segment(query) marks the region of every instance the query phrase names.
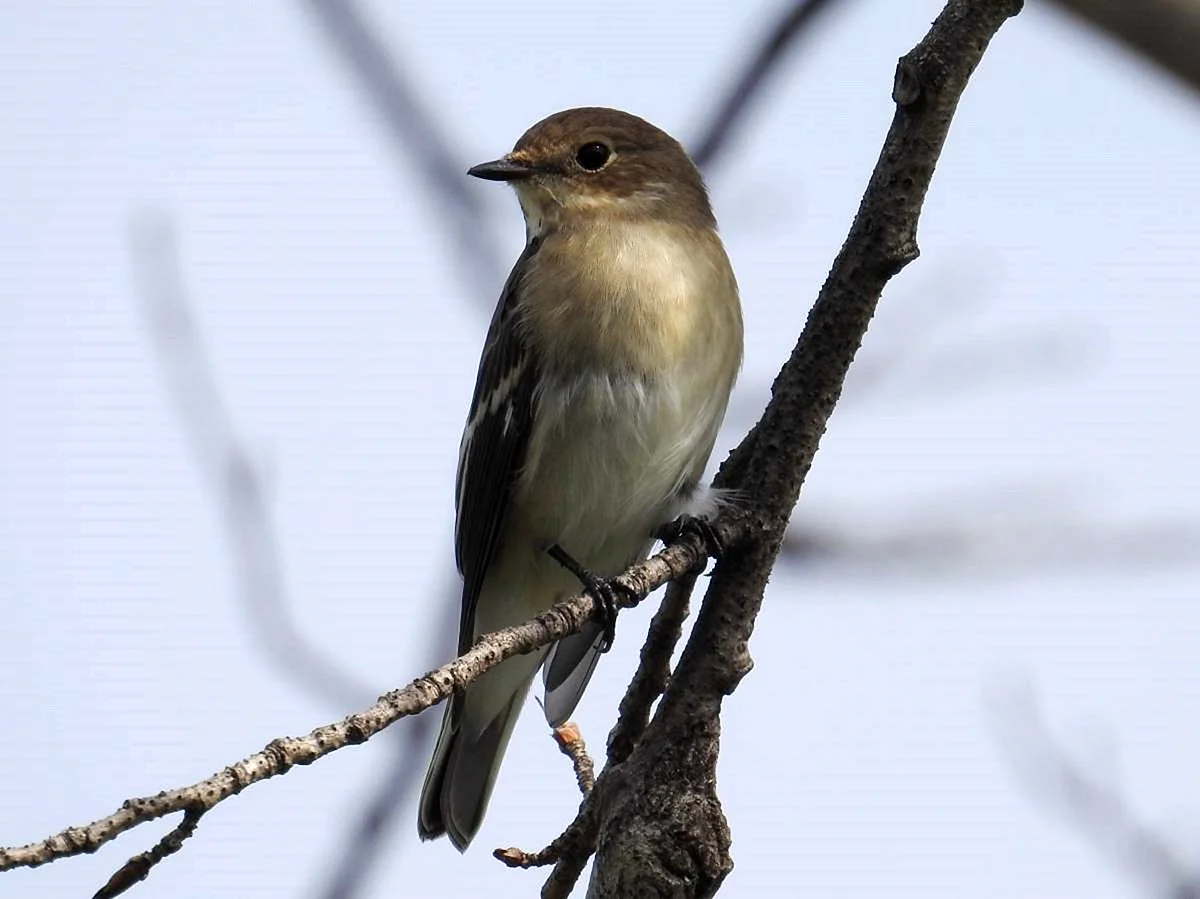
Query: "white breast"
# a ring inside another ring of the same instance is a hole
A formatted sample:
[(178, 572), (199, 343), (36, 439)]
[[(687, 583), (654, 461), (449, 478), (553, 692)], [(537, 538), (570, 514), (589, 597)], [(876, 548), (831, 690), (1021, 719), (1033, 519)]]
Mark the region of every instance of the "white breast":
[(724, 411), (725, 397), (711, 395), (705, 400), (685, 396), (672, 382), (650, 383), (637, 378), (589, 372), (567, 380), (549, 381), (538, 398), (537, 425), (514, 504), (528, 533), (544, 544), (558, 542), (582, 563), (604, 574), (608, 568), (620, 569), (642, 550), (653, 530), (673, 517), (680, 489), (703, 470)]

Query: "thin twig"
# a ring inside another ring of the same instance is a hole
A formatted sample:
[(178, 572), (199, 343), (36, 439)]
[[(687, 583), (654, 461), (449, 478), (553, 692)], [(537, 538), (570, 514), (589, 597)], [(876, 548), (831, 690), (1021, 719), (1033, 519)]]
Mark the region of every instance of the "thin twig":
[[(293, 766), (310, 764), (346, 746), (361, 744), (402, 718), (418, 714), (464, 688), (487, 671), (514, 655), (527, 653), (577, 632), (598, 611), (591, 595), (580, 594), (564, 600), (527, 622), (481, 637), (471, 649), (449, 663), (380, 698), (374, 705), (338, 722), (319, 727), (305, 736), (274, 739), (263, 749), (197, 783), (125, 802), (118, 811), (88, 824), (70, 828), (30, 845), (0, 848), (0, 872), (19, 867), (35, 867), (57, 859), (95, 851), (108, 842), (139, 825), (181, 811), (212, 808), (251, 785), (288, 772)], [(633, 607), (652, 591), (699, 565), (706, 553), (698, 537), (687, 536), (616, 578), (622, 587), (616, 598), (619, 608)], [(715, 525), (725, 546), (736, 546), (743, 540), (749, 522), (729, 509)]]
[(581, 843), (575, 851), (567, 852), (561, 855), (541, 891), (541, 899), (567, 899), (579, 879), (588, 861), (595, 852), (596, 833), (592, 832), (589, 842)]
[(195, 462), (209, 486), (223, 520), (242, 601), (252, 634), (270, 662), (287, 676), (341, 710), (360, 704), (376, 693), (316, 647), (297, 628), (290, 613), (279, 546), (260, 475), (247, 448), (240, 441), (220, 389), (185, 287), (176, 232), (171, 220), (160, 212), (137, 221), (130, 231), (131, 254), (137, 286), (152, 343), (157, 354), (168, 396), (177, 410)]
[[(552, 864), (556, 866), (547, 885), (554, 880), (560, 865), (564, 869), (561, 877), (577, 864), (580, 871), (594, 850), (596, 837), (596, 820), (592, 807), (585, 799), (576, 817), (566, 829), (547, 846), (541, 850), (532, 853), (516, 848), (499, 848), (493, 851), (493, 856), (510, 868), (523, 868), (542, 867)], [(577, 872), (563, 896), (569, 893), (570, 887), (578, 877)]]
[[(403, 731), (395, 734), (386, 770), (380, 782), (367, 791), (367, 801), (355, 820), (345, 826), (341, 849), (324, 886), (317, 894), (324, 899), (351, 899), (361, 893), (368, 883), (376, 862), (383, 857), (386, 844), (410, 806), (410, 799), (423, 775), (438, 722), (434, 715), (419, 715), (405, 722)], [(433, 640), (435, 656), (426, 663), (433, 668), (444, 652), (444, 647), (453, 647), (459, 617), (458, 602), (458, 581), (456, 576), (437, 603), (443, 614), (434, 632), (446, 635), (446, 640)], [(393, 858), (400, 846), (389, 849), (387, 856)]]
[(179, 851), (185, 841), (193, 835), (200, 821), (207, 809), (197, 806), (186, 810), (180, 823), (163, 837), (151, 850), (133, 857), (120, 868), (99, 891), (95, 893), (93, 899), (113, 899), (147, 877), (153, 867), (168, 856)]
[(741, 75), (730, 88), (724, 100), (719, 103), (695, 143), (691, 156), (701, 169), (711, 169), (725, 150), (771, 73), (784, 59), (788, 50), (795, 45), (799, 37), (808, 31), (818, 19), (818, 14), (832, 5), (836, 0), (793, 0), (756, 50)]
[[(632, 748), (645, 728), (650, 706), (665, 687), (669, 674), (670, 659), (688, 609), (688, 601), (700, 570), (698, 566), (670, 582), (662, 604), (653, 619), (642, 652), (639, 667), (620, 705), (618, 722), (609, 739), (608, 768), (619, 764), (629, 753), (619, 748), (615, 759), (613, 746)], [(509, 867), (529, 868), (552, 864), (556, 865), (542, 890), (542, 897), (565, 897), (569, 895), (596, 847), (595, 807), (589, 800), (595, 785), (594, 768), (576, 724), (570, 723), (553, 731), (559, 749), (572, 759), (579, 787), (584, 797), (579, 813), (562, 835), (541, 851), (530, 853), (515, 847), (495, 850), (493, 855)]]
[(668, 586), (662, 602), (651, 623), (641, 651), (639, 665), (620, 703), (618, 718), (608, 737), (607, 750), (607, 765), (618, 765), (629, 757), (648, 724), (652, 705), (666, 688), (670, 677), (670, 663), (675, 648), (682, 633), (682, 625), (688, 614), (690, 599), (699, 572), (693, 571), (671, 582)]
[(556, 743), (561, 752), (571, 760), (578, 787), (584, 798), (590, 793), (595, 783), (595, 774), (594, 763), (587, 751), (585, 742), (577, 724), (569, 721), (551, 731)]
[(944, 496), (924, 495), (891, 512), (874, 502), (869, 510), (842, 503), (837, 513), (810, 509), (807, 516), (798, 515), (785, 537), (780, 561), (844, 570), (856, 578), (920, 578), (925, 584), (936, 578), (961, 577), (968, 570), (975, 579), (1023, 578), (1034, 572), (1087, 568), (1095, 571), (1126, 570), (1130, 564), (1166, 568), (1194, 563), (1200, 539), (1200, 519), (1180, 516), (1109, 522), (1078, 484), (1064, 483), (1060, 476), (991, 483), (971, 494), (958, 487)]

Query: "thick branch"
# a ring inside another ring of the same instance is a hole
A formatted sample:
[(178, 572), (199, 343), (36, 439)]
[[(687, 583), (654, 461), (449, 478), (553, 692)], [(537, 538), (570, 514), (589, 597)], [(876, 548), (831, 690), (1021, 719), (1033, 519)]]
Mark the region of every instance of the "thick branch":
[[(306, 736), (275, 739), (265, 748), (195, 784), (127, 801), (115, 813), (85, 825), (73, 827), (31, 845), (0, 848), (0, 872), (18, 867), (35, 867), (68, 856), (94, 852), (117, 836), (141, 824), (184, 811), (196, 817), (249, 786), (284, 773), (297, 765), (308, 765), (346, 746), (361, 744), (401, 718), (420, 713), (456, 693), (507, 658), (540, 648), (578, 631), (584, 622), (596, 613), (594, 599), (582, 593), (564, 600), (530, 621), (482, 637), (469, 651), (447, 664), (384, 696), (368, 709), (312, 731)], [(619, 604), (630, 608), (655, 589), (695, 568), (706, 557), (700, 538), (688, 536), (632, 568), (616, 579), (627, 589), (619, 592)], [(717, 524), (722, 541), (735, 546), (743, 535), (741, 519), (733, 515)]]
[(920, 211), (961, 93), (1000, 24), (1020, 10), (1022, 0), (951, 0), (921, 44), (899, 61), (893, 91), (896, 114), (849, 235), (817, 299), (796, 348), (774, 384), (772, 399), (759, 423), (722, 467), (716, 484), (737, 489), (754, 517), (750, 540), (721, 559), (681, 661), (645, 735), (626, 763), (603, 772), (590, 798), (602, 814), (589, 897), (713, 896), (731, 869), (730, 835), (715, 789), (720, 704), (752, 666), (747, 644), (786, 525), (850, 366), (887, 281), (918, 255), (915, 237)]

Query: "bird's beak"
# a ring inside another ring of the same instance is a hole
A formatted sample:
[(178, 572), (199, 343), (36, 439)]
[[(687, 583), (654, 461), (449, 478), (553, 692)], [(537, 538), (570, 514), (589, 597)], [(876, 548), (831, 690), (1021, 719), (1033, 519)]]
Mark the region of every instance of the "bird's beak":
[(482, 163), (474, 166), (467, 171), (467, 175), (486, 180), (509, 182), (527, 178), (537, 173), (537, 168), (531, 164), (509, 157), (504, 157), (493, 161)]

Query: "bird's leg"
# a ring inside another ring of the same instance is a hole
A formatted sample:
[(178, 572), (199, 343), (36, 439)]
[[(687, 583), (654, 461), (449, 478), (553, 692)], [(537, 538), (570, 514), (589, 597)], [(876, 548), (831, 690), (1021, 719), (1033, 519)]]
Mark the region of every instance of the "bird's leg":
[(690, 515), (682, 515), (663, 527), (657, 536), (667, 544), (673, 543), (690, 534), (696, 534), (701, 540), (707, 554), (711, 557), (718, 560), (725, 554), (726, 548), (723, 541), (710, 521), (704, 518)]
[(603, 627), (603, 636), (600, 648), (601, 652), (607, 652), (612, 646), (615, 639), (615, 628), (618, 610), (617, 598), (616, 594), (618, 590), (633, 596), (633, 591), (614, 581), (601, 578), (588, 570), (558, 544), (552, 544), (546, 552), (564, 568), (576, 577), (581, 583), (585, 592), (596, 600), (598, 608), (598, 616)]

